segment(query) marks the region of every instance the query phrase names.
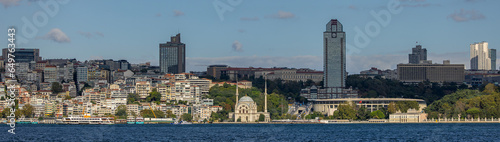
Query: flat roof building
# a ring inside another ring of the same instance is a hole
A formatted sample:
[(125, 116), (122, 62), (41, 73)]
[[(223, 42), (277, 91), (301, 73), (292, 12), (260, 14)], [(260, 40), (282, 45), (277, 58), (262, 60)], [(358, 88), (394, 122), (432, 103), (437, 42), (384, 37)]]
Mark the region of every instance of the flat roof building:
[(402, 82), (420, 82), (428, 80), (431, 82), (440, 82), (438, 83), (447, 82), (453, 82), (462, 83), (465, 78), (465, 68), (464, 64), (449, 64), (449, 61), (445, 61), (444, 64), (398, 64), (397, 67), (398, 74), (398, 79)]

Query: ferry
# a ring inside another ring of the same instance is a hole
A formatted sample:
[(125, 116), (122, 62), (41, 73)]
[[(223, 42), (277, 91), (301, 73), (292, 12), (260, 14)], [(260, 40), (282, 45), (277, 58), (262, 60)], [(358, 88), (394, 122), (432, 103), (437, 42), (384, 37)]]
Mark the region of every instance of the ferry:
[(137, 117), (135, 123), (136, 124), (144, 124), (144, 118), (142, 117)]
[(136, 122), (135, 118), (133, 117), (128, 117), (127, 120), (127, 124), (135, 124)]
[(38, 124), (38, 120), (34, 118), (29, 119), (31, 118), (19, 118), (20, 119), (16, 120), (16, 123), (19, 124)]
[(65, 124), (114, 124), (114, 118), (112, 117), (77, 117), (65, 117), (62, 119), (62, 123)]

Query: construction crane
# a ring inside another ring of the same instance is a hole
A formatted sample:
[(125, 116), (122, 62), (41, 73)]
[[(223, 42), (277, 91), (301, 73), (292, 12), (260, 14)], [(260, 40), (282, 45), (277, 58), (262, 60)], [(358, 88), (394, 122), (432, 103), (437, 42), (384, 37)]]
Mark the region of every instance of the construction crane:
[(154, 112), (152, 107), (151, 106), (149, 102), (148, 104), (150, 108), (150, 109), (155, 117), (156, 118), (157, 118)]

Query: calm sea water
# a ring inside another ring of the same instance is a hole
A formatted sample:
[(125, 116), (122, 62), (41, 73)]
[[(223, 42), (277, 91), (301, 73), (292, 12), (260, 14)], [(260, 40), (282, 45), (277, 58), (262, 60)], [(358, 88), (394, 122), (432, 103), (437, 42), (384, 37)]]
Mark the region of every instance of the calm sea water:
[(168, 124), (150, 125), (129, 125), (125, 124), (113, 125), (47, 125), (43, 124), (33, 125), (28, 124), (20, 125), (16, 125), (16, 133), (14, 136), (6, 131), (10, 128), (3, 124), (0, 127), (0, 141), (500, 141), (500, 124), (326, 124), (220, 124), (186, 125), (172, 125)]

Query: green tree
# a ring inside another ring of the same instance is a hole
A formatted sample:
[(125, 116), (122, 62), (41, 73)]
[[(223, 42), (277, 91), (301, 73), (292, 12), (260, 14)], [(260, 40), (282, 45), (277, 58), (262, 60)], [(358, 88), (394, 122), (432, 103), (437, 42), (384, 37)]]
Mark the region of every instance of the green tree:
[(375, 110), (377, 111), (373, 111), (370, 115), (371, 118), (380, 119), (384, 119), (385, 117), (384, 113), (380, 110)]
[(127, 107), (125, 105), (121, 105), (117, 107), (115, 115), (122, 119), (125, 119), (127, 116)]
[(176, 115), (172, 113), (172, 111), (171, 110), (167, 110), (166, 112), (167, 118), (176, 118)]
[(28, 118), (34, 117), (33, 116), (34, 112), (34, 108), (33, 106), (29, 104), (25, 104), (23, 107), (22, 112), (21, 110), (22, 114), (23, 115)]
[(259, 117), (259, 121), (263, 122), (264, 120), (265, 122), (265, 115), (264, 114), (260, 114)]
[(57, 94), (64, 91), (61, 85), (57, 82), (52, 82), (51, 86), (51, 90), (53, 94)]
[(128, 93), (127, 100), (127, 104), (132, 104), (136, 101), (140, 100), (140, 96), (139, 95), (134, 93), (130, 93), (129, 95)]
[(474, 108), (476, 107), (472, 108), (471, 108), (466, 111), (467, 114), (474, 118), (480, 117), (479, 116), (479, 115), (481, 112), (479, 108)]
[(356, 119), (356, 111), (349, 103), (345, 103), (340, 105), (339, 105), (337, 109), (334, 113), (333, 118), (338, 119), (347, 119), (351, 120)]
[(396, 105), (394, 102), (390, 102), (387, 109), (388, 113), (391, 114), (396, 113), (397, 110)]
[(152, 109), (145, 109), (140, 111), (140, 115), (145, 118), (165, 118), (165, 113), (159, 110), (154, 110), (154, 115), (153, 112), (150, 110)]
[(192, 115), (188, 113), (185, 113), (181, 115), (181, 120), (190, 122), (191, 120), (192, 122)]
[(370, 113), (369, 110), (367, 110), (365, 106), (361, 106), (358, 110), (356, 116), (357, 114), (358, 119), (361, 120), (366, 120), (369, 116)]
[(161, 94), (159, 92), (158, 93), (156, 89), (153, 89), (151, 93), (150, 91), (148, 98), (147, 96), (146, 99), (147, 102), (160, 101), (161, 97)]

